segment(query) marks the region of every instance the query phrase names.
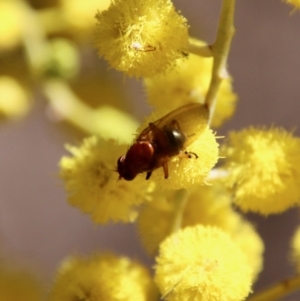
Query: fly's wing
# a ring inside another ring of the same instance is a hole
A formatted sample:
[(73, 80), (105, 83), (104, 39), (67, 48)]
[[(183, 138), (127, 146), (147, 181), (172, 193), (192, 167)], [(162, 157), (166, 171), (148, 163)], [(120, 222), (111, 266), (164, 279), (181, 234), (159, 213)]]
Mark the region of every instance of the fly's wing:
[[(185, 146), (190, 144), (197, 139), (207, 126), (209, 115), (207, 107), (202, 104), (198, 103), (189, 103), (174, 110), (169, 113), (156, 121), (152, 122), (156, 127), (161, 128), (170, 124), (174, 120), (176, 120), (180, 128), (180, 130), (186, 134), (188, 138), (185, 144)], [(149, 126), (143, 130), (139, 136), (138, 140), (151, 140), (152, 132), (151, 128)]]

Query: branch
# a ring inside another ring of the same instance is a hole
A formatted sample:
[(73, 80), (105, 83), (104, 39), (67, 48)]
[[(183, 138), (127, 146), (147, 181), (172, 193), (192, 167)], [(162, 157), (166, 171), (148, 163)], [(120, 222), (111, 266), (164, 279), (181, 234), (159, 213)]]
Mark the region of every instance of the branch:
[(290, 294), (298, 289), (300, 289), (300, 275), (297, 275), (292, 277), (275, 284), (259, 293), (247, 299), (247, 301), (274, 301), (279, 299)]
[(208, 92), (205, 99), (205, 103), (208, 107), (210, 111), (210, 122), (212, 118), (214, 111), (216, 102), (216, 98), (219, 87), (223, 79), (227, 77), (227, 69), (226, 71), (228, 55), (231, 45), (232, 38), (235, 32), (234, 27), (234, 20), (235, 0), (224, 0), (221, 13), (218, 29), (217, 36), (215, 43), (211, 46), (213, 53), (214, 62), (213, 65), (212, 76)]

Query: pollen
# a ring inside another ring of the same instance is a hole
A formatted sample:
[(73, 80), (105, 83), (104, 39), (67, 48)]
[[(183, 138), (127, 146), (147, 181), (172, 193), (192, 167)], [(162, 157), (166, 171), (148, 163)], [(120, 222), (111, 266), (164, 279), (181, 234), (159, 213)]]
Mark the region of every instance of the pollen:
[(138, 205), (150, 199), (150, 193), (154, 187), (152, 181), (145, 181), (143, 177), (138, 177), (134, 182), (118, 181), (118, 173), (115, 171), (117, 158), (126, 152), (126, 147), (118, 145), (112, 141), (106, 141), (94, 136), (84, 140), (81, 146), (77, 147), (73, 146), (67, 146), (67, 150), (71, 153), (71, 156), (66, 156), (61, 159), (60, 164), (60, 177), (63, 179), (68, 196), (68, 202), (85, 213), (89, 214), (95, 223), (106, 223), (110, 221), (130, 222), (134, 221), (137, 216), (137, 209)]
[(112, 67), (123, 72), (129, 76), (138, 77), (142, 76), (146, 77), (161, 73), (174, 67), (178, 58), (184, 58), (183, 52), (188, 42), (188, 28), (186, 19), (176, 12), (171, 0), (113, 0), (109, 8), (96, 14), (97, 26), (95, 36), (95, 44), (100, 56), (107, 60)]
[(228, 143), (223, 149), (223, 154), (226, 158), (226, 162), (224, 166), (228, 173), (228, 177), (224, 179), (229, 188), (231, 188), (234, 195), (234, 202), (244, 211), (252, 211), (267, 215), (273, 213), (277, 213), (282, 212), (293, 206), (299, 205), (300, 193), (299, 189), (300, 181), (300, 139), (281, 128), (261, 129), (252, 127), (238, 132), (234, 132), (230, 134)]
[(220, 228), (199, 226), (189, 227), (175, 233), (167, 239), (161, 244), (159, 254), (156, 259), (156, 267), (155, 280), (159, 288), (164, 299), (168, 301), (192, 300), (199, 301), (221, 300), (234, 301), (240, 301), (245, 299), (251, 290), (252, 271), (245, 256), (240, 249), (231, 239), (229, 235), (224, 232)]

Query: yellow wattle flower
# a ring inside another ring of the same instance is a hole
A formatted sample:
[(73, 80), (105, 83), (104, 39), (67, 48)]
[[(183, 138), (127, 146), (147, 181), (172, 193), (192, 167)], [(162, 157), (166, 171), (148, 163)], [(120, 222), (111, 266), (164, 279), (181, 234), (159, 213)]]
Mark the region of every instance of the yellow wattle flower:
[(75, 36), (83, 36), (91, 33), (95, 25), (94, 15), (97, 10), (102, 11), (108, 8), (110, 4), (111, 0), (75, 0), (77, 1), (71, 0), (60, 0), (60, 4), (61, 12), (63, 18), (66, 23), (76, 34)]
[[(234, 211), (231, 206), (231, 196), (225, 189), (221, 189), (213, 184), (212, 186), (200, 186), (189, 189), (188, 199), (182, 213), (182, 228), (199, 224), (206, 226), (213, 226), (218, 227), (227, 232), (231, 233), (236, 228), (239, 223), (240, 218), (239, 214)], [(139, 232), (142, 242), (148, 253), (154, 255), (157, 251), (161, 242), (172, 233), (172, 224), (178, 209), (176, 205), (176, 192), (172, 191), (167, 192), (158, 190), (153, 197), (153, 201), (145, 204), (141, 210), (137, 221)]]
[(180, 301), (184, 300), (205, 301), (217, 300), (236, 301), (241, 301), (245, 299), (251, 290), (252, 271), (245, 256), (237, 245), (233, 243), (229, 235), (218, 228), (199, 226), (189, 227), (179, 231), (170, 236), (161, 244), (159, 254), (156, 259), (155, 276), (155, 280), (164, 299), (168, 301)]
[(140, 264), (125, 257), (118, 257), (112, 254), (106, 253), (105, 254), (97, 253), (86, 257), (74, 256), (69, 258), (64, 261), (59, 269), (51, 291), (49, 301), (72, 301), (76, 300), (87, 301), (126, 301), (130, 300), (135, 301), (157, 301), (158, 297), (157, 289), (154, 284), (149, 272), (145, 267)]
[(0, 118), (9, 119), (17, 119), (25, 115), (29, 111), (31, 104), (29, 97), (28, 92), (15, 78), (8, 76), (0, 76)]
[(24, 13), (22, 5), (19, 4), (18, 1), (10, 0), (9, 1), (5, 0), (0, 0), (0, 50), (4, 50), (12, 48), (18, 45), (21, 41), (23, 33), (23, 26), (24, 24), (23, 19), (24, 19), (23, 15)]
[(249, 265), (252, 270), (252, 282), (254, 283), (257, 279), (260, 273), (263, 269), (264, 242), (252, 224), (246, 220), (240, 218), (237, 224), (235, 229), (230, 232), (231, 237), (234, 242), (241, 250), (246, 257)]
[(188, 27), (185, 18), (175, 11), (173, 4), (170, 0), (112, 0), (110, 7), (106, 11), (101, 11), (96, 14), (97, 24), (95, 35), (95, 45), (98, 50), (99, 56), (104, 57), (112, 67), (130, 76), (139, 77), (144, 76), (152, 76), (159, 73), (162, 73), (176, 65), (176, 59), (184, 57), (183, 51), (188, 42)]
[[(187, 59), (179, 61), (176, 68), (165, 74), (145, 79), (144, 83), (149, 103), (157, 110), (163, 108), (171, 110), (190, 102), (198, 102), (203, 103), (208, 90), (211, 78), (213, 59), (211, 58), (200, 57), (192, 54), (191, 53)], [(220, 127), (225, 121), (231, 117), (234, 112), (237, 99), (237, 95), (233, 92), (232, 83), (232, 78), (228, 77), (222, 81), (217, 97), (217, 102), (211, 125), (214, 127)]]
[(232, 191), (234, 195), (234, 203), (244, 211), (252, 211), (267, 215), (274, 213), (279, 213), (299, 204), (300, 200), (300, 138), (294, 136), (290, 133), (280, 128), (272, 128), (268, 129), (251, 127), (238, 132), (233, 132), (230, 134), (228, 144), (224, 146), (222, 154), (226, 157), (224, 168), (227, 171), (228, 175), (224, 180), (226, 184)]
[[(231, 194), (223, 187), (215, 183), (209, 186), (202, 186), (191, 189), (185, 206), (182, 213), (182, 228), (199, 225), (217, 227), (229, 234), (232, 239), (240, 248), (247, 258), (250, 266), (253, 270), (253, 280), (255, 280), (262, 269), (264, 245), (262, 240), (254, 227), (232, 208), (231, 203)], [(172, 225), (176, 216), (178, 209), (174, 193), (165, 193), (158, 191), (154, 196), (152, 202), (144, 204), (140, 212), (137, 222), (141, 240), (147, 252), (153, 255), (157, 252), (160, 244), (165, 239), (172, 233)]]
[(71, 146), (67, 146), (67, 150), (71, 153), (71, 156), (62, 158), (60, 162), (60, 176), (63, 180), (68, 196), (68, 202), (91, 216), (92, 220), (96, 223), (107, 223), (110, 221), (133, 222), (138, 215), (137, 206), (149, 199), (149, 194), (153, 188), (153, 183), (150, 181), (145, 181), (144, 177), (137, 177), (135, 181), (131, 182), (120, 180), (118, 181), (119, 174), (115, 171), (118, 157), (126, 152), (127, 147), (118, 145), (112, 141), (106, 141), (94, 136), (84, 140), (80, 147)]

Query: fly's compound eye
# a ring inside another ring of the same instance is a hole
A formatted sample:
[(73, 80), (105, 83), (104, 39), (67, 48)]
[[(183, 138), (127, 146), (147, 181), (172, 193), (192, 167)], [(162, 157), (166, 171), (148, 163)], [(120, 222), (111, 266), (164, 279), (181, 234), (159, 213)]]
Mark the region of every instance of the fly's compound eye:
[(118, 167), (118, 171), (120, 166), (121, 168), (124, 164), (125, 159), (125, 155), (124, 155), (120, 157), (119, 158), (117, 162)]
[(117, 162), (117, 171), (119, 174), (119, 179), (123, 179), (122, 178), (128, 181), (129, 181), (133, 180), (136, 176), (136, 174), (131, 171), (128, 167), (125, 160), (125, 155), (124, 155), (120, 157)]

